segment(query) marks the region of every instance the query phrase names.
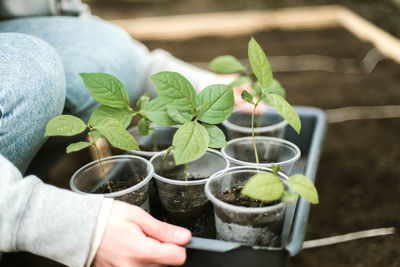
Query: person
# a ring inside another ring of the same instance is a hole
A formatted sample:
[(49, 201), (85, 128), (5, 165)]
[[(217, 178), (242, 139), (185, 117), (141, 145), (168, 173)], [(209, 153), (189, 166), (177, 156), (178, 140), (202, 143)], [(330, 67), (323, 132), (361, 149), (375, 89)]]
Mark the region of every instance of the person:
[(81, 195), (44, 183), (35, 174), (24, 176), (28, 166), (46, 140), (43, 136), (47, 122), (59, 114), (72, 114), (86, 120), (97, 104), (88, 92), (78, 74), (82, 72), (103, 72), (111, 74), (120, 79), (128, 90), (131, 103), (147, 90), (154, 96), (155, 90), (149, 77), (154, 73), (165, 70), (180, 72), (191, 81), (195, 88), (201, 88), (215, 80), (215, 75), (179, 60), (164, 50), (149, 51), (144, 45), (130, 37), (126, 32), (114, 25), (90, 15), (90, 7), (77, 0), (0, 0), (0, 212), (0, 252), (26, 251), (43, 256), (69, 266), (142, 266), (179, 265), (184, 263), (186, 256), (184, 245), (192, 238), (188, 230), (156, 220), (138, 207), (97, 195)]

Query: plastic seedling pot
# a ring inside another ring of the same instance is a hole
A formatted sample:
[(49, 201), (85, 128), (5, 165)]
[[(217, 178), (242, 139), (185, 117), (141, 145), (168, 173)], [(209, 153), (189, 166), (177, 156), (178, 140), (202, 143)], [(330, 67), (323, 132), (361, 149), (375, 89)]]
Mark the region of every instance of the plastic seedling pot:
[(74, 173), (70, 180), (70, 186), (73, 191), (83, 194), (101, 193), (106, 197), (117, 199), (140, 207), (149, 212), (148, 182), (149, 182), (153, 175), (154, 171), (152, 164), (147, 160), (141, 157), (130, 155), (117, 155), (119, 156), (114, 156), (102, 158), (101, 160), (103, 167), (108, 179), (112, 186), (114, 185), (121, 188), (121, 190), (110, 193), (104, 193), (104, 189), (106, 184), (102, 170), (98, 160), (93, 161), (82, 167)]
[(232, 166), (258, 166), (270, 168), (274, 164), (279, 165), (282, 172), (288, 175), (290, 174), (295, 162), (301, 157), (301, 151), (297, 145), (281, 138), (256, 136), (255, 139), (259, 160), (259, 164), (256, 163), (253, 141), (252, 137), (246, 137), (231, 139), (226, 146), (221, 149), (222, 154), (230, 160)]
[[(270, 106), (267, 106), (267, 110), (259, 114), (255, 114), (254, 121), (255, 126), (254, 131), (256, 136), (269, 136), (274, 137), (283, 138), (286, 127), (288, 123), (279, 114), (276, 109)], [(236, 107), (229, 118), (225, 120), (222, 124), (224, 126), (226, 135), (228, 140), (242, 137), (251, 136), (252, 132), (251, 127), (251, 118), (252, 114), (249, 110), (244, 108)]]
[[(288, 241), (281, 239), (289, 237), (282, 232), (290, 232), (291, 221), (284, 224), (284, 220), (292, 220), (293, 216), (285, 216), (286, 208), (288, 203), (277, 201), (269, 206), (263, 207), (256, 206), (252, 207), (240, 206), (228, 203), (221, 199), (222, 195), (231, 194), (228, 196), (232, 197), (231, 193), (236, 190), (241, 189), (252, 176), (261, 172), (272, 172), (270, 168), (241, 166), (226, 169), (219, 172), (210, 177), (205, 186), (205, 191), (206, 195), (214, 205), (215, 218), (216, 224), (216, 238), (222, 240), (241, 243), (245, 245), (256, 246), (280, 247)], [(278, 177), (283, 180), (289, 179), (285, 174), (279, 172)]]
[[(173, 136), (179, 127), (175, 126), (168, 127), (160, 126), (154, 124), (150, 125), (155, 129), (154, 135), (144, 136), (140, 134), (137, 126), (128, 129), (128, 131), (136, 140), (141, 150), (128, 150), (127, 152), (133, 155), (144, 157), (149, 160), (156, 154), (160, 152), (165, 150), (172, 145)], [(154, 143), (154, 138), (158, 147), (155, 149)]]
[(153, 165), (155, 170), (154, 175), (157, 183), (157, 187), (162, 208), (163, 217), (164, 221), (187, 228), (192, 231), (193, 236), (215, 238), (215, 225), (213, 207), (212, 203), (205, 197), (204, 186), (211, 175), (221, 170), (229, 167), (229, 161), (218, 151), (209, 148), (206, 153), (200, 158), (188, 164), (188, 179), (186, 182), (185, 175), (186, 169), (185, 164), (179, 165), (175, 165), (175, 161), (172, 153), (161, 152), (153, 157), (150, 161)]
[[(173, 136), (179, 127), (175, 126), (168, 127), (160, 126), (154, 124), (150, 125), (155, 129), (154, 135), (144, 136), (141, 135), (137, 126), (128, 129), (128, 131), (136, 140), (141, 150), (128, 150), (127, 153), (134, 155), (143, 157), (149, 160), (155, 155), (160, 152), (165, 150), (172, 145)], [(157, 189), (155, 180), (151, 179), (148, 185), (149, 195), (149, 200), (151, 215), (158, 219), (162, 219), (161, 210), (159, 203), (160, 202)], [(154, 138), (157, 145), (157, 149), (155, 149), (154, 142)]]

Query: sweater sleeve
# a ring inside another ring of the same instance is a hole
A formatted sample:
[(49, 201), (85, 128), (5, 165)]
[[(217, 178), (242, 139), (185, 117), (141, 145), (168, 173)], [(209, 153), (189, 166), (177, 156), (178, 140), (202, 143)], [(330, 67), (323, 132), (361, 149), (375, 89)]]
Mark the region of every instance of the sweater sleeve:
[(53, 186), (44, 184), (41, 180), (34, 176), (23, 177), (16, 167), (1, 155), (0, 156), (0, 251), (6, 252), (21, 251), (26, 251), (49, 258), (69, 266), (84, 266), (88, 258), (92, 243), (92, 238), (96, 228), (98, 215), (102, 206), (103, 197), (99, 195), (80, 195), (67, 190), (57, 188)]

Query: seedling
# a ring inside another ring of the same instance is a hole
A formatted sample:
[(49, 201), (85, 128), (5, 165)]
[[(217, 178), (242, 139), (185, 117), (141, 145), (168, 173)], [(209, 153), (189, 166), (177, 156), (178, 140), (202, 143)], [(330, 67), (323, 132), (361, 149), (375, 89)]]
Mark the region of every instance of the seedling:
[[(254, 106), (251, 119), (252, 137), (256, 163), (259, 164), (257, 149), (255, 141), (254, 126), (254, 117), (257, 107), (261, 101), (271, 104), (299, 135), (301, 127), (301, 122), (297, 113), (285, 99), (285, 92), (279, 82), (274, 79), (271, 67), (266, 55), (261, 47), (254, 38), (250, 39), (248, 47), (248, 56), (251, 68), (256, 78), (255, 83), (251, 78), (248, 71), (241, 62), (232, 56), (224, 56), (218, 57), (211, 61), (209, 67), (213, 70), (220, 73), (242, 73), (232, 84), (238, 86), (250, 81), (253, 95), (244, 89), (241, 94), (242, 99)], [(318, 203), (318, 194), (313, 184), (306, 176), (299, 174), (291, 176), (289, 180), (282, 182), (277, 175), (279, 168), (278, 166), (273, 166), (273, 173), (260, 172), (249, 179), (241, 193), (255, 199), (262, 201), (272, 201), (276, 200), (287, 201), (294, 199), (299, 194), (312, 203)], [(297, 193), (293, 193), (284, 190), (283, 183), (291, 187)]]
[(173, 154), (176, 165), (185, 164), (187, 170), (187, 163), (196, 160), (205, 154), (208, 147), (215, 148), (220, 148), (226, 145), (226, 139), (224, 133), (215, 125), (222, 122), (231, 115), (234, 104), (233, 88), (229, 85), (217, 84), (211, 85), (205, 88), (197, 95), (195, 90), (191, 84), (185, 77), (178, 73), (166, 71), (152, 75), (151, 78), (156, 87), (159, 97), (153, 99), (145, 103), (141, 111), (148, 119), (161, 126), (169, 126), (179, 124), (181, 126), (174, 135), (172, 144), (173, 148)]
[(46, 128), (45, 136), (72, 136), (85, 132), (86, 130), (92, 142), (82, 141), (71, 144), (65, 149), (67, 153), (75, 152), (90, 146), (94, 147), (108, 190), (112, 192), (109, 181), (104, 170), (98, 149), (96, 144), (99, 139), (104, 137), (114, 146), (123, 150), (138, 150), (139, 148), (135, 139), (126, 131), (126, 127), (130, 124), (131, 120), (135, 114), (129, 104), (129, 98), (126, 90), (123, 84), (115, 77), (111, 75), (103, 73), (81, 73), (80, 75), (91, 94), (101, 105), (93, 111), (87, 124), (79, 118), (71, 115), (61, 115), (54, 118), (49, 121)]
[[(318, 203), (318, 194), (314, 185), (306, 176), (299, 174), (292, 175), (288, 180), (282, 180), (278, 178), (279, 165), (272, 165), (272, 173), (261, 172), (251, 177), (242, 190), (241, 193), (261, 202), (260, 206), (262, 206), (264, 202), (271, 202), (277, 200), (284, 202), (295, 200), (298, 194), (311, 203), (316, 204)], [(289, 191), (284, 189), (284, 184), (291, 188), (294, 192)]]
[(274, 79), (271, 67), (266, 55), (261, 47), (254, 38), (250, 39), (248, 47), (248, 56), (251, 67), (257, 81), (253, 81), (247, 69), (239, 60), (232, 56), (228, 55), (217, 57), (210, 62), (209, 67), (212, 70), (216, 72), (225, 74), (230, 73), (238, 73), (240, 74), (236, 80), (231, 83), (232, 86), (239, 86), (247, 83), (251, 83), (252, 92), (250, 93), (245, 90), (242, 91), (241, 96), (243, 100), (254, 106), (251, 119), (251, 125), (254, 149), (255, 153), (256, 163), (259, 163), (258, 155), (254, 135), (254, 118), (257, 107), (261, 101), (272, 105), (297, 133), (299, 133), (301, 128), (301, 123), (298, 115), (291, 106), (285, 99), (285, 91), (278, 81)]

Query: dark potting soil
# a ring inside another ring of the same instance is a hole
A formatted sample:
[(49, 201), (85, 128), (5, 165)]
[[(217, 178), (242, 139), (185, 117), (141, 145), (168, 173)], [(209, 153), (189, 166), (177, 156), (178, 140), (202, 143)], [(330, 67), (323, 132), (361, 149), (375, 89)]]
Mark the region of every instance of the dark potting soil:
[[(166, 184), (162, 190), (163, 198), (167, 202), (162, 206), (163, 215), (166, 221), (186, 228), (190, 230), (194, 236), (209, 238), (215, 238), (215, 226), (213, 206), (211, 202), (204, 197), (204, 186), (200, 185), (196, 186), (179, 186)], [(176, 177), (176, 171), (172, 170), (165, 172), (164, 177)], [(197, 178), (189, 177), (187, 181), (193, 181), (207, 179), (203, 177)]]
[(226, 191), (221, 194), (221, 195), (217, 196), (218, 199), (225, 202), (236, 206), (253, 207), (265, 207), (275, 205), (279, 203), (279, 201), (263, 202), (251, 198), (245, 195), (241, 194), (241, 190), (243, 189), (243, 185), (239, 187), (234, 189), (230, 191)]
[[(234, 241), (242, 242), (247, 244), (263, 246), (279, 247), (281, 243), (281, 235), (283, 227), (285, 206), (282, 205), (270, 211), (260, 212), (238, 212), (232, 213), (229, 209), (220, 208), (216, 209), (216, 215), (220, 222), (218, 229), (224, 233), (229, 233), (228, 236), (235, 235), (235, 229), (240, 229), (248, 234), (243, 236), (242, 232), (240, 238), (234, 237)], [(240, 186), (229, 191), (226, 191), (216, 197), (225, 202), (236, 206), (249, 207), (253, 207), (257, 208), (262, 207), (267, 207), (279, 204), (279, 201), (275, 201), (263, 203), (260, 201), (252, 199), (240, 193), (244, 186)]]
[[(148, 195), (147, 191), (143, 189), (139, 189), (132, 192), (115, 198), (115, 199), (131, 204), (139, 206), (142, 206), (148, 197)], [(124, 190), (133, 186), (137, 184), (143, 180), (144, 179), (143, 177), (139, 177), (136, 181), (123, 181), (113, 180), (109, 181), (109, 182), (112, 192), (116, 192)], [(103, 184), (92, 193), (99, 194), (105, 194), (110, 193), (110, 192), (106, 184)]]
[[(130, 182), (124, 181), (116, 181), (112, 180), (108, 182), (111, 188), (112, 192), (116, 192), (121, 191), (128, 188), (133, 186), (139, 182), (134, 182), (128, 181)], [(105, 184), (96, 189), (93, 193), (98, 194), (102, 194), (111, 193), (107, 185)]]

